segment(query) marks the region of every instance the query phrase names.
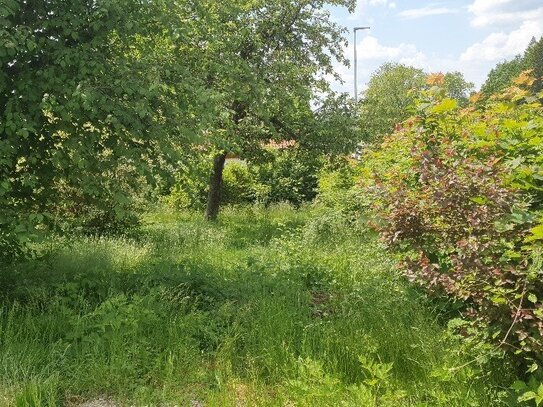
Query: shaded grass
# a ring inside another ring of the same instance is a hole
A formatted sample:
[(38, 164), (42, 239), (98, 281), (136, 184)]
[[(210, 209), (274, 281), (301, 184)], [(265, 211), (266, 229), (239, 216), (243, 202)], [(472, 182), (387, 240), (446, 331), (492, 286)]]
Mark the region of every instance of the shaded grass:
[[(212, 406), (280, 406), (289, 405), (312, 406), (488, 406), (513, 405), (505, 389), (512, 380), (505, 362), (485, 360), (437, 322), (438, 315), (421, 295), (395, 274), (394, 266), (372, 234), (338, 214), (307, 208), (298, 211), (282, 206), (266, 209), (255, 207), (227, 210), (218, 223), (207, 223), (199, 214), (160, 212), (146, 216), (142, 230), (135, 239), (83, 238), (62, 243), (62, 248), (43, 260), (26, 262), (1, 271), (0, 280), (0, 404), (8, 406), (76, 405), (82, 401), (104, 395), (127, 405), (193, 404), (197, 402)], [(454, 368), (473, 360), (478, 360), (460, 369)]]

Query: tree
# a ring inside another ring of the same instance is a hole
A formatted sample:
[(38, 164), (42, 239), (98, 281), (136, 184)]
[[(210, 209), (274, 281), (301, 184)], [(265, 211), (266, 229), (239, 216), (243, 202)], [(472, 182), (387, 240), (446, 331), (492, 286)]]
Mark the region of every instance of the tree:
[(527, 70), (527, 65), (523, 56), (518, 55), (510, 61), (505, 61), (497, 64), (497, 66), (491, 70), (486, 80), (481, 89), (482, 93), (486, 96), (488, 96), (499, 93), (503, 90), (511, 85), (514, 78), (518, 77), (522, 71)]
[(533, 86), (536, 92), (543, 89), (543, 54), (543, 37), (540, 38), (538, 42), (534, 36), (523, 55), (518, 55), (512, 60), (499, 63), (495, 68), (491, 70), (481, 90), (486, 97), (499, 93), (513, 84), (513, 80), (519, 76), (524, 70), (534, 70), (533, 74), (536, 79)]
[(536, 92), (543, 90), (543, 36), (538, 40), (540, 41), (535, 41), (535, 37), (531, 44), (528, 48), (526, 52), (526, 63), (529, 69), (533, 69), (533, 75), (536, 79), (533, 86), (533, 90)]
[(139, 187), (143, 180), (152, 181), (165, 162), (173, 159), (182, 142), (196, 135), (198, 126), (206, 117), (215, 115), (211, 108), (197, 110), (193, 101), (209, 99), (209, 91), (194, 73), (200, 50), (194, 39), (194, 13), (188, 2), (123, 0), (50, 0), (41, 2), (5, 0), (0, 5), (0, 130), (0, 256), (5, 257), (15, 253), (37, 223), (47, 221), (48, 213), (60, 211), (69, 206), (74, 212), (86, 208), (97, 208), (116, 218), (123, 218), (130, 201), (129, 191)]
[(416, 94), (415, 90), (421, 90), (425, 84), (426, 76), (423, 70), (396, 63), (385, 63), (372, 75), (360, 106), (363, 135), (362, 139), (370, 141), (376, 140), (393, 131), (395, 125), (411, 116), (408, 107), (413, 104)]
[(221, 110), (214, 127), (208, 133), (208, 144), (215, 152), (206, 212), (207, 219), (216, 219), (220, 207), (222, 175), (227, 152), (239, 153), (249, 159), (257, 157), (264, 144), (271, 140), (298, 140), (302, 146), (304, 138), (309, 138), (316, 116), (311, 107), (317, 93), (329, 90), (323, 75), (333, 74), (332, 63), (333, 58), (346, 62), (342, 54), (343, 30), (331, 20), (329, 12), (324, 9), (328, 5), (354, 7), (354, 0), (280, 0), (272, 2), (261, 0), (254, 1), (242, 0), (231, 1), (226, 4), (208, 0), (201, 3), (207, 19), (205, 25), (209, 31), (208, 37), (214, 39), (205, 45), (209, 60), (204, 68), (208, 75), (209, 88), (219, 95)]
[[(408, 118), (412, 113), (409, 107), (414, 103), (417, 93), (426, 87), (427, 73), (420, 69), (396, 63), (385, 63), (372, 75), (360, 106), (363, 135), (363, 140), (370, 141), (380, 140), (383, 136), (392, 132), (396, 124), (401, 122)], [(447, 97), (454, 99), (462, 106), (467, 104), (469, 95), (474, 90), (474, 84), (467, 81), (459, 71), (444, 74), (444, 86)]]
[(444, 89), (446, 94), (448, 98), (454, 99), (458, 102), (460, 106), (466, 106), (469, 102), (469, 98), (470, 94), (474, 91), (475, 87), (473, 83), (466, 81), (462, 73), (458, 72), (451, 72), (445, 74), (444, 79)]

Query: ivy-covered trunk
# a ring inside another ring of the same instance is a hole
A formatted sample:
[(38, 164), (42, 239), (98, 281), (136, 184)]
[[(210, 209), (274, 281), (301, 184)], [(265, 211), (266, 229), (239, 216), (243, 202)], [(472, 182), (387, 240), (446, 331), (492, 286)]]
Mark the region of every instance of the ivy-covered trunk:
[(219, 212), (222, 192), (222, 179), (226, 156), (226, 152), (221, 152), (214, 157), (213, 169), (210, 178), (209, 190), (205, 217), (209, 220), (216, 220)]

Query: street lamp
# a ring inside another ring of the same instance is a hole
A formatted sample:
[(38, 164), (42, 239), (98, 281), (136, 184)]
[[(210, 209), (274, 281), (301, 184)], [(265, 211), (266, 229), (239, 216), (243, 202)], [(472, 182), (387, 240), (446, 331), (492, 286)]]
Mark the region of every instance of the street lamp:
[(367, 30), (371, 28), (369, 27), (355, 27), (353, 31), (354, 31), (354, 91), (355, 103), (358, 104), (358, 91), (357, 76), (358, 72), (357, 65), (358, 67), (357, 58), (357, 31), (362, 30)]

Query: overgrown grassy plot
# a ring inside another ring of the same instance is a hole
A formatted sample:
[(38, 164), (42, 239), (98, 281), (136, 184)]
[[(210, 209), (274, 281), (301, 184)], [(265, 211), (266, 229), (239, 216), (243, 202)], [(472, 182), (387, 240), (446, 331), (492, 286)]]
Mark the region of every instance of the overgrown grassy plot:
[(296, 211), (286, 207), (267, 209), (249, 208), (226, 211), (220, 223), (212, 224), (200, 220), (200, 215), (161, 213), (146, 217), (146, 225), (136, 239), (89, 238), (72, 241), (43, 260), (25, 263), (2, 271), (0, 321), (0, 406), (42, 406), (75, 405), (104, 396), (122, 405), (291, 406), (489, 406), (512, 405), (505, 390), (512, 380), (505, 368), (481, 361), (470, 363), (477, 355), (439, 325), (430, 307), (402, 280), (395, 277), (393, 265), (370, 234), (336, 214), (322, 213), (316, 208)]

